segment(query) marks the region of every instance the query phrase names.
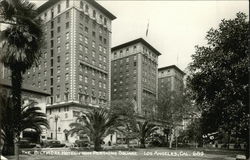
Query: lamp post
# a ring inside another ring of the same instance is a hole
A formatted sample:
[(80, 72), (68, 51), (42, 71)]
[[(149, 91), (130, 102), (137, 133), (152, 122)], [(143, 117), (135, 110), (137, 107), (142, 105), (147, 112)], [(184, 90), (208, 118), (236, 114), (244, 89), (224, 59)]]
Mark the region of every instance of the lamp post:
[(57, 124), (59, 116), (57, 115), (55, 115), (55, 138), (57, 141)]

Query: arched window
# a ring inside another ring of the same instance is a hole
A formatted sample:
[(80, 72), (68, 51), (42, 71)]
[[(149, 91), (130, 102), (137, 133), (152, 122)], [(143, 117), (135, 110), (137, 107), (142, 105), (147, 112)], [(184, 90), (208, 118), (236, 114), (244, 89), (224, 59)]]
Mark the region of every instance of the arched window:
[(83, 1), (80, 1), (80, 8), (83, 9)]
[(85, 6), (85, 11), (88, 12), (89, 8), (87, 4)]

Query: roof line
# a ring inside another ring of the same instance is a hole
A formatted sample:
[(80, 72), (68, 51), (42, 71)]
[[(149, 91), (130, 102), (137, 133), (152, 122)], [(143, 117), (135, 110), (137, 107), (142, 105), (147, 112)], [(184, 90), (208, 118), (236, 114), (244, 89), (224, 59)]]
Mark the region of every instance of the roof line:
[(124, 43), (111, 48), (111, 50), (112, 52), (119, 49), (132, 45), (140, 42), (146, 46), (154, 52), (159, 56), (162, 54), (157, 50), (155, 48), (142, 38), (139, 38), (125, 43)]
[(184, 75), (187, 74), (175, 65), (168, 65), (170, 66), (166, 66), (164, 67), (158, 68), (158, 72), (159, 71), (167, 69), (174, 68), (180, 72)]
[[(110, 12), (94, 0), (84, 0), (86, 1), (98, 9), (109, 18), (112, 20), (116, 19), (116, 16), (115, 16)], [(49, 0), (43, 4), (39, 7), (37, 8), (37, 12), (40, 14), (41, 13), (53, 5), (60, 1), (61, 0)]]

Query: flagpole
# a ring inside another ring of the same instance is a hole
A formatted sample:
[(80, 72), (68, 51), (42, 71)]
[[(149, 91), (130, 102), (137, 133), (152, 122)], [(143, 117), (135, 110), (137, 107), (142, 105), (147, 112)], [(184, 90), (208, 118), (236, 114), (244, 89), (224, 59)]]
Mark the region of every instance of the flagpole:
[(148, 21), (146, 31), (146, 37), (147, 39), (149, 28), (149, 18)]

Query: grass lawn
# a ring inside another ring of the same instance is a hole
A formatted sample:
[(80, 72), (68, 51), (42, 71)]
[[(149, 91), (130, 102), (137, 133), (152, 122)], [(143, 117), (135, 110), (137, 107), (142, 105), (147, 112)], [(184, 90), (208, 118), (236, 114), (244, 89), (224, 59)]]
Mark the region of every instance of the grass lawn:
[[(235, 160), (236, 155), (238, 154), (242, 154), (242, 152), (224, 151), (222, 151), (218, 150), (218, 151), (195, 149), (184, 149), (172, 150), (165, 148), (149, 148), (145, 149), (137, 149), (134, 151), (113, 151), (99, 152), (85, 151), (81, 153), (85, 155), (27, 155), (20, 155), (20, 160)], [(51, 149), (46, 151), (52, 153), (57, 153), (53, 151), (61, 152), (61, 150), (57, 149)], [(14, 160), (13, 156), (9, 157), (6, 157), (10, 160)]]

